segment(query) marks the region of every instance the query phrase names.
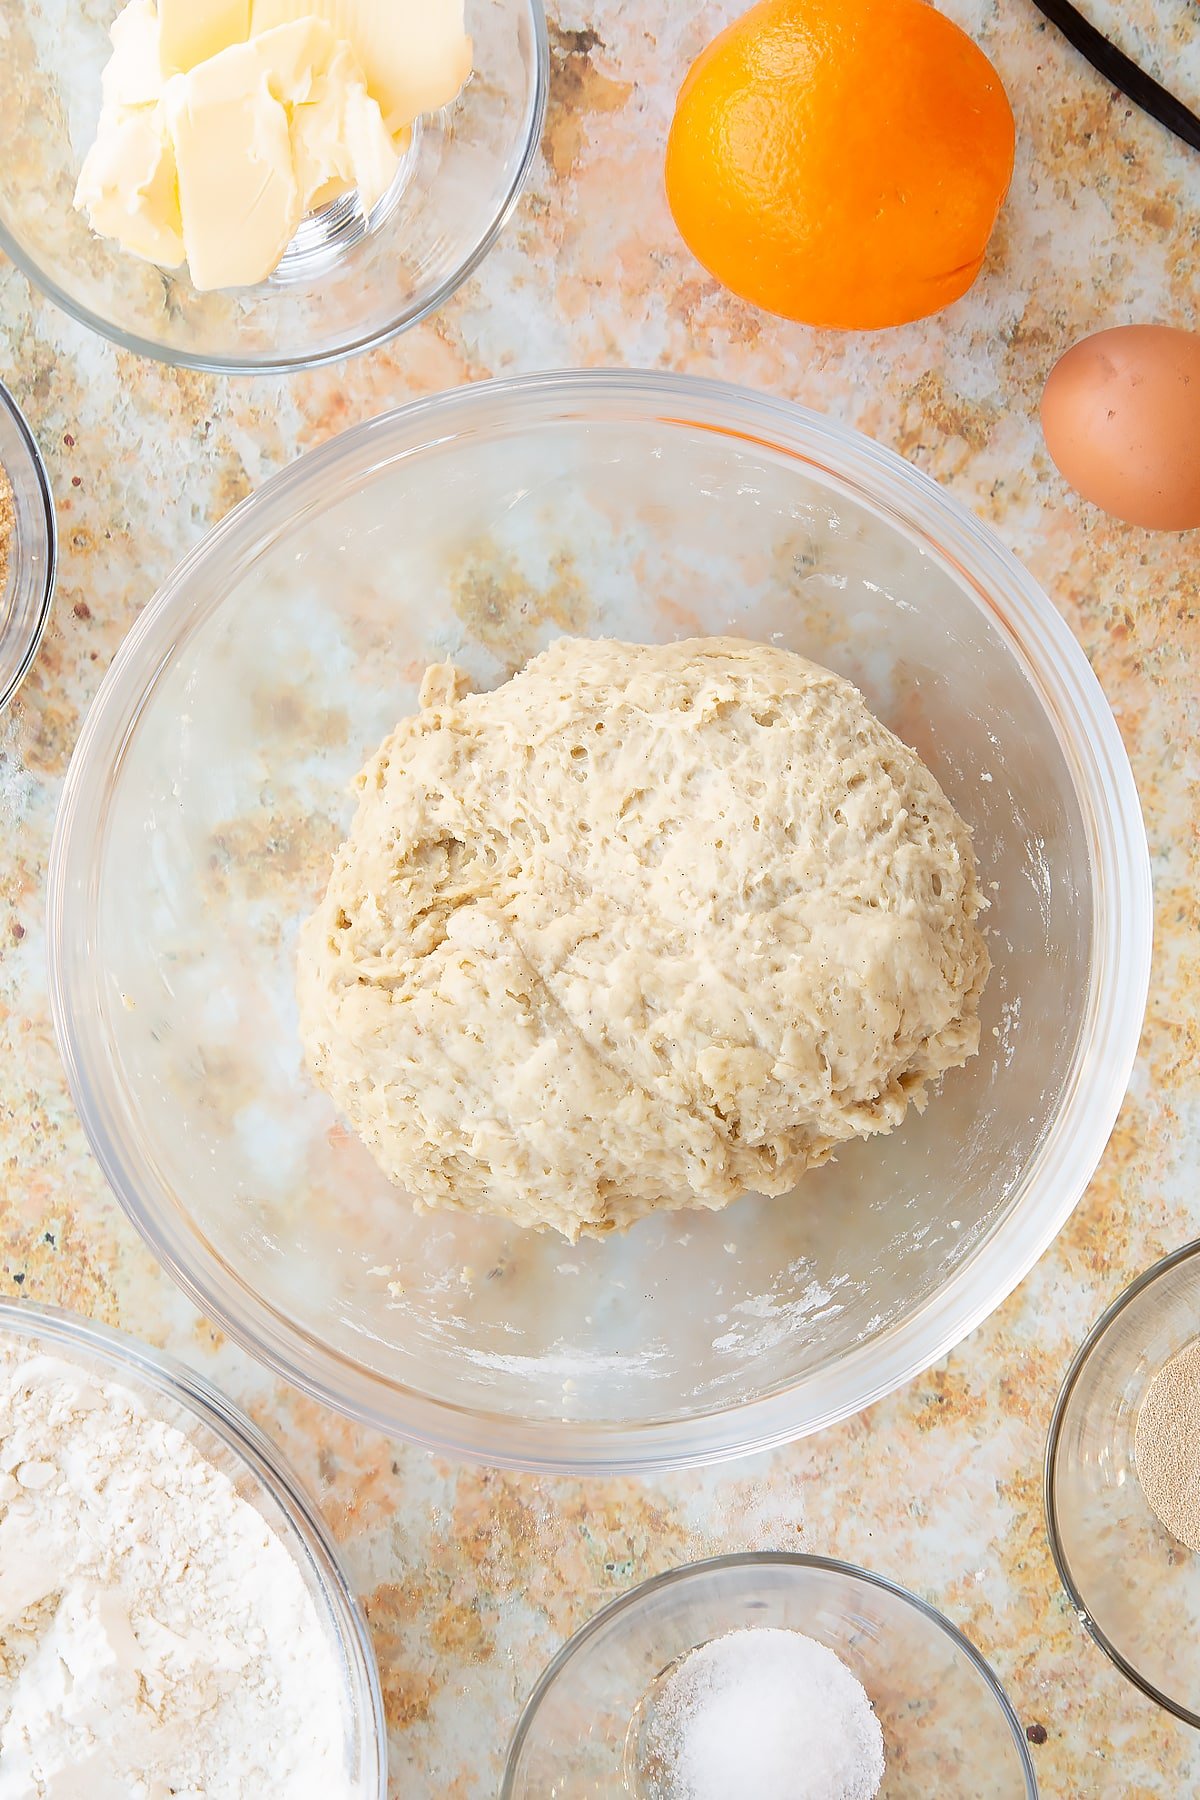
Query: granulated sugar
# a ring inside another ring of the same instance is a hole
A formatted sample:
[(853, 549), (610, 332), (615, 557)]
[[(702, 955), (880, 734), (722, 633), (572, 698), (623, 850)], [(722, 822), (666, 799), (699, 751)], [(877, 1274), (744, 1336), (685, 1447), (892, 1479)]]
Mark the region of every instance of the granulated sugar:
[(249, 1796), (286, 1796), (288, 1800), (352, 1800), (338, 1651), (285, 1544), (178, 1428), (149, 1412), (136, 1393), (22, 1342), (0, 1342), (0, 1800), (249, 1800)]
[(873, 1800), (885, 1773), (882, 1730), (863, 1686), (835, 1652), (799, 1632), (762, 1627), (731, 1632), (690, 1653), (662, 1686), (645, 1744), (659, 1777), (661, 1793), (673, 1800)]

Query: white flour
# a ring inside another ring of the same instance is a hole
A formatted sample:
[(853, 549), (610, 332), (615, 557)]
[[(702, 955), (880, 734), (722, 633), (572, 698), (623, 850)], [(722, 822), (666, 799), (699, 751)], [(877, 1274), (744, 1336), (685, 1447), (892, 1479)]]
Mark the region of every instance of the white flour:
[(134, 1392), (115, 1383), (94, 1381), (77, 1368), (30, 1345), (0, 1342), (0, 1800), (249, 1800), (249, 1796), (286, 1795), (288, 1800), (349, 1800), (343, 1685), (336, 1648), (287, 1549), (225, 1475), (205, 1459), (179, 1429), (150, 1415)]

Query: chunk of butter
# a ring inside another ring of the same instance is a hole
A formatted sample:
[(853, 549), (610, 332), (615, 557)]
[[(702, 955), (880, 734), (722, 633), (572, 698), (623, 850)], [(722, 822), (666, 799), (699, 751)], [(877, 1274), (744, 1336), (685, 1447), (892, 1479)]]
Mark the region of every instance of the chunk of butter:
[(202, 290), (261, 282), (278, 264), (302, 214), (293, 164), (286, 106), (271, 90), (269, 67), (255, 47), (238, 43), (169, 81), (165, 96), (166, 117), (176, 153), (184, 242), (193, 283)]
[(174, 268), (184, 261), (185, 252), (174, 151), (159, 108), (113, 109), (83, 165), (76, 188), (75, 205), (87, 211), (93, 228), (104, 237), (113, 238), (134, 255), (163, 267)]
[(251, 0), (251, 30), (254, 34), (314, 13), (328, 23), (338, 37), (350, 43), (361, 66), (369, 94), (379, 103), (386, 128), (395, 136), (418, 117), (450, 103), (459, 93), (472, 70), (472, 44), (464, 29), (464, 0)]
[(307, 99), (292, 112), (292, 145), (296, 174), (305, 212), (320, 207), (354, 186), (365, 211), (370, 212), (391, 185), (400, 162), (396, 142), (386, 129), (379, 105), (369, 94), (351, 46), (338, 40), (328, 65), (315, 75)]
[(163, 79), (159, 61), (156, 14), (153, 0), (130, 0), (113, 22), (110, 33), (113, 52), (102, 73), (101, 82), (104, 107), (138, 107), (155, 105), (161, 98)]
[(234, 44), (244, 42), (250, 34), (251, 0), (159, 0), (158, 12), (159, 24), (158, 58), (162, 74), (186, 73), (198, 64)]
[(175, 267), (185, 260), (174, 151), (159, 104), (162, 86), (157, 53), (157, 22), (153, 0), (132, 0), (112, 25), (113, 52), (102, 77), (102, 106), (97, 137), (82, 166), (75, 194), (75, 205), (87, 211), (95, 231), (117, 240), (134, 255), (166, 267)]
[(368, 211), (388, 186), (397, 168), (397, 155), (351, 51), (324, 22), (310, 16), (229, 47), (166, 83), (164, 107), (177, 161), (184, 244), (193, 282), (200, 289), (249, 285), (265, 279), (277, 265), (302, 218), (319, 196), (356, 185)]

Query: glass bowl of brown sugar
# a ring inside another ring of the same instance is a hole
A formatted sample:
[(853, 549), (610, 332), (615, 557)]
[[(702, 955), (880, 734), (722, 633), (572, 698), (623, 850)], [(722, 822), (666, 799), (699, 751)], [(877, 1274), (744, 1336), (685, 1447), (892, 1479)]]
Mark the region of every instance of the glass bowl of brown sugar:
[(1156, 1263), (1123, 1292), (1099, 1319), (1071, 1364), (1055, 1409), (1046, 1452), (1045, 1495), (1051, 1546), (1063, 1585), (1084, 1627), (1125, 1676), (1154, 1701), (1192, 1726), (1200, 1729), (1200, 1247), (1199, 1239)]
[(55, 579), (57, 544), (54, 506), (45, 466), (33, 435), (17, 403), (0, 382), (0, 711), (8, 704), (33, 663), (50, 613)]

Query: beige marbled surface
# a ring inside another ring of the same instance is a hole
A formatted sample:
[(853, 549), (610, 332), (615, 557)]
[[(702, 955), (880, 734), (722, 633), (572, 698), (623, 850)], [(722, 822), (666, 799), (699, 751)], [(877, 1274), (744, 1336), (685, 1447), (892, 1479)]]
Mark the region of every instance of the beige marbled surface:
[[(1200, 1741), (1128, 1687), (1083, 1635), (1058, 1588), (1043, 1532), (1039, 1464), (1054, 1391), (1079, 1337), (1130, 1276), (1197, 1231), (1196, 1163), (1200, 1149), (1197, 913), (1200, 695), (1200, 537), (1153, 536), (1103, 518), (1066, 492), (1048, 462), (1034, 421), (1041, 383), (1057, 353), (1086, 330), (1133, 319), (1200, 326), (1200, 160), (1112, 94), (1020, 0), (948, 0), (947, 9), (987, 46), (1012, 94), (1021, 134), (1015, 185), (982, 280), (966, 300), (939, 318), (887, 335), (820, 335), (759, 316), (717, 291), (677, 243), (658, 184), (661, 146), (680, 74), (738, 0), (554, 0), (554, 86), (543, 158), (500, 248), (439, 318), (356, 363), (289, 380), (222, 380), (141, 363), (80, 330), (0, 263), (0, 366), (41, 437), (59, 500), (63, 557), (57, 611), (35, 672), (0, 729), (0, 1290), (72, 1306), (174, 1349), (221, 1382), (289, 1449), (338, 1535), (373, 1622), (392, 1727), (393, 1794), (411, 1799), (491, 1795), (520, 1702), (549, 1654), (603, 1601), (654, 1571), (717, 1548), (804, 1547), (868, 1563), (941, 1605), (992, 1659), (1038, 1742), (1034, 1755), (1046, 1796), (1180, 1796), (1200, 1792)], [(188, 1309), (112, 1201), (71, 1111), (45, 998), (43, 892), (55, 801), (80, 720), (123, 633), (175, 559), (256, 482), (332, 432), (415, 394), (515, 369), (614, 361), (729, 376), (818, 406), (904, 452), (988, 520), (1046, 586), (1082, 643), (1117, 713), (1143, 797), (1154, 861), (1158, 933), (1151, 1003), (1136, 1077), (1101, 1170), (1066, 1232), (1017, 1294), (943, 1365), (858, 1419), (779, 1454), (707, 1473), (586, 1485), (446, 1466), (329, 1416), (261, 1372)], [(1200, 20), (1187, 0), (1092, 6), (1195, 103), (1200, 99)]]

